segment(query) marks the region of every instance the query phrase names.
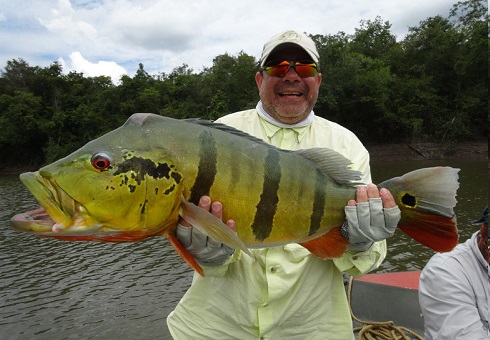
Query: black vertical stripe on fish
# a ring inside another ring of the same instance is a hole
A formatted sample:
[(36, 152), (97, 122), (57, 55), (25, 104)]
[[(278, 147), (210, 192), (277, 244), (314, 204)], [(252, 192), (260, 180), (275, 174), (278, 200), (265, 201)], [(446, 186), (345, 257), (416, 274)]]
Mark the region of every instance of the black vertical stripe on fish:
[(273, 220), (276, 213), (277, 207), (279, 201), (278, 192), (281, 179), (280, 159), (280, 155), (277, 150), (270, 148), (265, 159), (263, 185), (262, 191), (259, 202), (256, 207), (256, 211), (254, 220), (251, 226), (256, 239), (262, 241), (269, 237), (272, 230)]
[(316, 178), (314, 198), (313, 202), (312, 213), (310, 217), (310, 229), (308, 235), (312, 235), (319, 230), (324, 214), (325, 202), (326, 202), (325, 198), (326, 196), (324, 191), (327, 184), (323, 179), (324, 177), (317, 169), (316, 174)]
[(212, 134), (209, 131), (203, 130), (199, 137), (200, 142), (199, 147), (199, 162), (196, 180), (191, 190), (190, 202), (191, 202), (197, 205), (200, 198), (204, 195), (208, 195), (213, 184), (217, 173), (217, 152), (215, 140)]

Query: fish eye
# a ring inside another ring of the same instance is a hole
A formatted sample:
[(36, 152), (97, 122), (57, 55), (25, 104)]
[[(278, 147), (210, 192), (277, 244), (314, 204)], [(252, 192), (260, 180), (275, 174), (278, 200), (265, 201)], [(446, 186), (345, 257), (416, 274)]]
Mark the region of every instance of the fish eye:
[(94, 168), (98, 170), (102, 171), (108, 168), (111, 164), (111, 158), (108, 154), (104, 153), (96, 153), (91, 159), (91, 163)]

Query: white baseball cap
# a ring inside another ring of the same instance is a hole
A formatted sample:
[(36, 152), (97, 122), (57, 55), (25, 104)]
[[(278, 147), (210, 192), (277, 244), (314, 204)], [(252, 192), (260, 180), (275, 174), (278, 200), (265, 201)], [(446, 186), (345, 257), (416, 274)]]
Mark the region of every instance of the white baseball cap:
[(294, 44), (300, 47), (306, 51), (311, 57), (314, 62), (318, 63), (319, 58), (319, 54), (314, 41), (304, 34), (291, 30), (289, 30), (273, 36), (269, 41), (265, 43), (263, 48), (262, 55), (260, 59), (260, 67), (263, 67), (265, 62), (274, 49), (281, 45), (286, 44)]

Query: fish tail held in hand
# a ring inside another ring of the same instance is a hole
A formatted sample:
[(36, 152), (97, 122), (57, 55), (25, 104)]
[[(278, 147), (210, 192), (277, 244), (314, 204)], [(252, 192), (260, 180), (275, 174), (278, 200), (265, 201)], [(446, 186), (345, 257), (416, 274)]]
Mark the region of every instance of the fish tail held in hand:
[(457, 245), (459, 236), (456, 224), (456, 219), (453, 209), (456, 204), (456, 192), (459, 186), (458, 179), (458, 173), (460, 169), (456, 169), (449, 167), (435, 167), (416, 170), (399, 177), (388, 180), (377, 186), (381, 188), (386, 188), (391, 191), (402, 213), (401, 219), (398, 226), (402, 231), (417, 241), (438, 252), (444, 252), (452, 250)]

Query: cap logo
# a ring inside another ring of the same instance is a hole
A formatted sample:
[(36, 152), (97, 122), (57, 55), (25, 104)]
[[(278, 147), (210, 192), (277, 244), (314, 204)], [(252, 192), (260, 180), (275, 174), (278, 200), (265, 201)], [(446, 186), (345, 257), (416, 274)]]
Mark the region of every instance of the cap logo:
[(292, 41), (297, 40), (297, 41), (301, 40), (301, 36), (299, 36), (296, 32), (292, 31), (289, 31), (282, 34), (282, 35), (278, 37), (278, 40), (285, 40)]

